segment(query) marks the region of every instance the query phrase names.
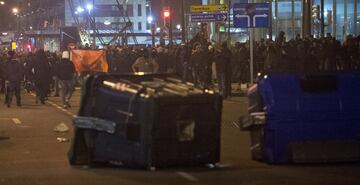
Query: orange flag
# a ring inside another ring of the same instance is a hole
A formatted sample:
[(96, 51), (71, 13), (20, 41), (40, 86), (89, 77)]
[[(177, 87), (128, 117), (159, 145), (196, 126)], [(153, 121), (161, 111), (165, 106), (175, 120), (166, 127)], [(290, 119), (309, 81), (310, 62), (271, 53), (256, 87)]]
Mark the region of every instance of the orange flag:
[(98, 50), (72, 50), (72, 61), (75, 66), (76, 71), (79, 72), (85, 71), (102, 72), (108, 72), (108, 64), (106, 60), (106, 56), (104, 51)]

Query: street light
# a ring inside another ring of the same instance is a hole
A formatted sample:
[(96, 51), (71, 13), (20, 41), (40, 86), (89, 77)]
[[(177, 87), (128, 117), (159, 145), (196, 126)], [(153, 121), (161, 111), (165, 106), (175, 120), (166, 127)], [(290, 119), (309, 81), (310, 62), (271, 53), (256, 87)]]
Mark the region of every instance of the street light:
[(104, 25), (108, 25), (106, 26), (111, 25), (111, 22), (109, 20), (105, 20), (104, 23)]
[(148, 16), (147, 19), (148, 23), (151, 24), (153, 20), (153, 17), (152, 16)]
[(89, 15), (92, 9), (93, 9), (93, 5), (91, 4), (87, 4), (86, 7), (87, 11), (88, 9)]
[(18, 8), (13, 8), (12, 11), (13, 14), (16, 15), (20, 12), (19, 11)]
[(79, 6), (78, 8), (77, 6), (77, 11), (75, 12), (80, 13), (84, 12), (84, 9), (83, 8)]
[(0, 1), (0, 5), (5, 5), (5, 2), (4, 1)]

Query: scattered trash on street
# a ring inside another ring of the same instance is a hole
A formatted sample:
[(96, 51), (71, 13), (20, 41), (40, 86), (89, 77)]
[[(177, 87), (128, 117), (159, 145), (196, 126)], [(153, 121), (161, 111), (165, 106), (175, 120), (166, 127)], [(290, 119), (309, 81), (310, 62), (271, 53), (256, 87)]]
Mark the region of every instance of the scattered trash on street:
[(63, 138), (59, 137), (58, 136), (57, 141), (62, 142), (68, 142), (71, 141), (67, 138)]
[(68, 132), (70, 130), (68, 126), (64, 123), (61, 123), (55, 127), (54, 130), (56, 132)]

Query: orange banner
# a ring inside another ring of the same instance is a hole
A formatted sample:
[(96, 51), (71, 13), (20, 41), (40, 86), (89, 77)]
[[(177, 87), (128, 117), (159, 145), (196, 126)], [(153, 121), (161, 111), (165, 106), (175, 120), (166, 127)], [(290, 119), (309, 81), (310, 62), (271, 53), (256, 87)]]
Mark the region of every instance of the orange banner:
[(108, 64), (106, 60), (106, 56), (104, 51), (94, 50), (72, 50), (72, 61), (75, 65), (76, 71), (80, 72), (84, 71), (103, 72), (108, 72)]

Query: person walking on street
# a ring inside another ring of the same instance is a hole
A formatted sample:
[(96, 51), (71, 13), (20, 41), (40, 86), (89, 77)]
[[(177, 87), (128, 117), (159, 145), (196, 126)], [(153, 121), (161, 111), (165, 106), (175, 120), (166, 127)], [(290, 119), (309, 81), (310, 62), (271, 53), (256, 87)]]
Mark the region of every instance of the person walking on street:
[(6, 101), (7, 107), (10, 107), (12, 102), (12, 98), (15, 94), (17, 106), (20, 107), (21, 105), (21, 98), (20, 91), (21, 81), (23, 77), (23, 75), (21, 65), (19, 61), (15, 58), (15, 52), (13, 51), (9, 51), (8, 53), (9, 57), (9, 60), (6, 65), (5, 74), (6, 86), (6, 92), (7, 90), (5, 97), (6, 97)]
[(58, 63), (55, 67), (55, 74), (59, 81), (60, 90), (60, 94), (64, 109), (70, 108), (71, 106), (69, 102), (70, 99), (73, 93), (74, 85), (75, 68), (73, 63), (70, 60), (70, 56), (68, 51), (64, 51), (62, 54), (62, 58), (60, 63)]
[(47, 57), (45, 52), (42, 49), (37, 51), (34, 58), (31, 62), (29, 69), (33, 75), (35, 84), (36, 96), (37, 100), (39, 99), (41, 102), (41, 104), (44, 104), (50, 89), (51, 75), (51, 68)]
[(225, 99), (230, 98), (231, 94), (231, 60), (232, 54), (230, 50), (228, 49), (227, 44), (225, 41), (224, 43), (222, 43), (220, 48), (218, 48), (215, 52), (214, 59), (216, 66), (216, 70), (218, 83), (219, 91), (224, 100)]

